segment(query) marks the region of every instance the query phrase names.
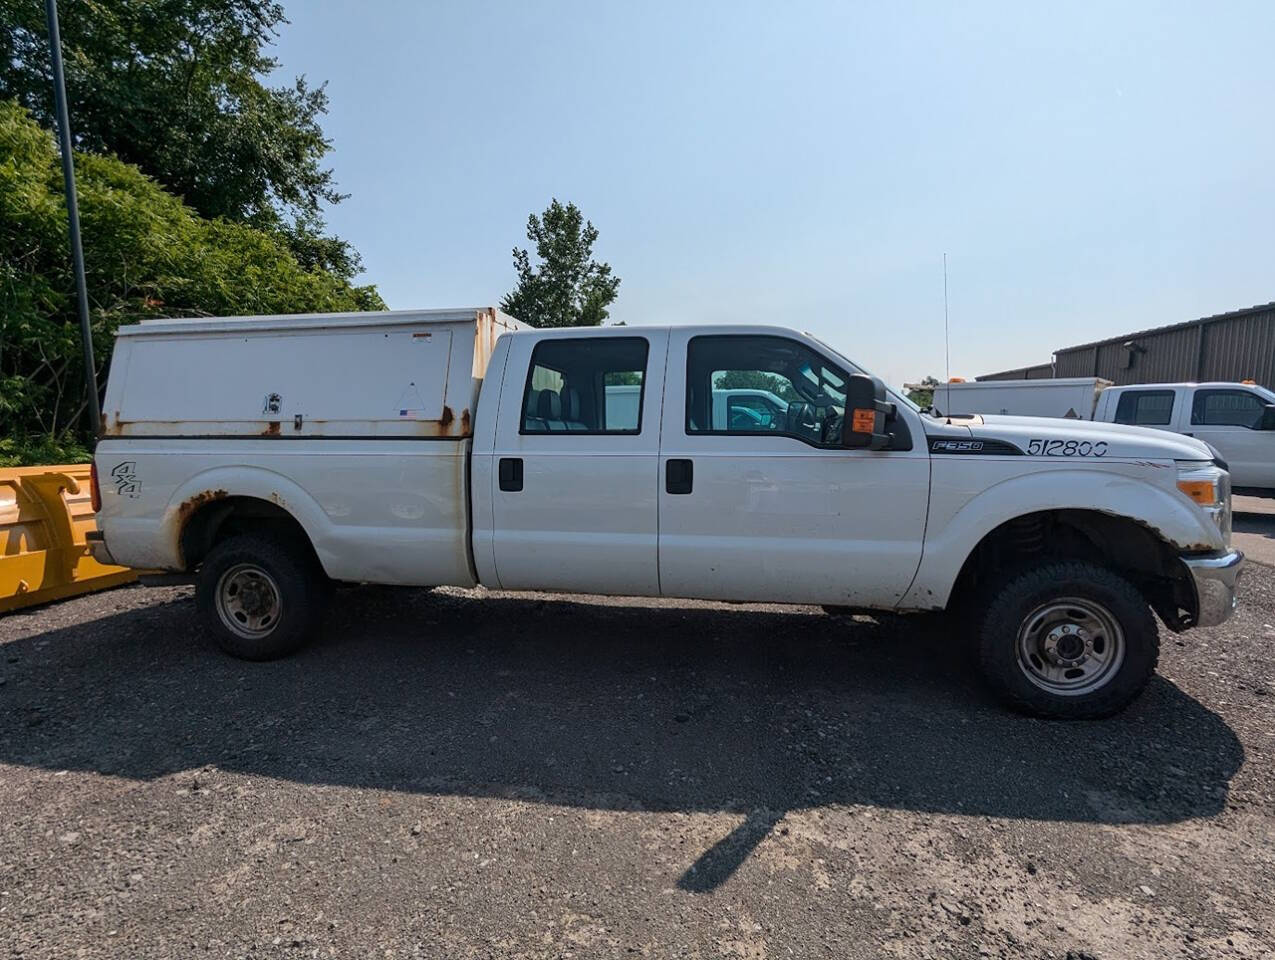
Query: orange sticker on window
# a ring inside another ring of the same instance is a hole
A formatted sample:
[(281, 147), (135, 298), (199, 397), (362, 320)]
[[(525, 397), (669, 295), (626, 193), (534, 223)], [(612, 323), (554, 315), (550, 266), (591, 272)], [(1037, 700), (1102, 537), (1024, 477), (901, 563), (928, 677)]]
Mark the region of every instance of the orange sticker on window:
[(852, 432), (859, 433), (873, 433), (875, 429), (876, 418), (876, 414), (875, 410), (867, 409), (855, 409), (853, 412), (852, 427)]

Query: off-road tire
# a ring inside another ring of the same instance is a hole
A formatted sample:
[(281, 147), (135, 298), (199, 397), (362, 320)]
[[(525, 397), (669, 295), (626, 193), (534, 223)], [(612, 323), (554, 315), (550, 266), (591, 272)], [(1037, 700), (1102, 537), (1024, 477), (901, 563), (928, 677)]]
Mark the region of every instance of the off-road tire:
[[(200, 619), (223, 651), (237, 658), (254, 661), (266, 661), (288, 656), (304, 646), (317, 632), (324, 606), (323, 576), (316, 559), (303, 543), (257, 534), (239, 534), (217, 543), (204, 559), (196, 580), (196, 603)], [(228, 571), (246, 567), (260, 568), (272, 582), (281, 600), (281, 611), (267, 634), (250, 638), (234, 632), (224, 622), (218, 606), (218, 591), (223, 577)]]
[[(979, 666), (988, 686), (1009, 706), (1021, 712), (1048, 719), (1095, 719), (1110, 716), (1124, 709), (1141, 694), (1156, 669), (1159, 653), (1158, 627), (1145, 599), (1127, 579), (1095, 563), (1078, 561), (1051, 562), (1008, 576), (990, 591), (977, 630), (976, 641)], [(1068, 596), (1098, 604), (1113, 616), (1123, 633), (1123, 660), (1096, 690), (1066, 696), (1045, 690), (1032, 681), (1019, 661), (1019, 632), (1030, 615), (1042, 605)]]

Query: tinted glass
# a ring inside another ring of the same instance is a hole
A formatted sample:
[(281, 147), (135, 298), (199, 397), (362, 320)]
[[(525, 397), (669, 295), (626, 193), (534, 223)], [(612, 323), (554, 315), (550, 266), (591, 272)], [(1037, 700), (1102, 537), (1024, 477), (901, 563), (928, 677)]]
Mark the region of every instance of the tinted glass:
[(1114, 422), (1133, 425), (1164, 426), (1171, 423), (1174, 398), (1174, 391), (1126, 391), (1120, 397)]
[(1254, 393), (1237, 390), (1198, 390), (1195, 396), (1192, 412), (1192, 425), (1230, 425), (1257, 429), (1260, 425), (1265, 407), (1264, 401)]
[(694, 337), (688, 346), (687, 363), (688, 373), (686, 427), (688, 434), (736, 434), (789, 436), (817, 446), (838, 446), (845, 401), (847, 374), (801, 343), (777, 336), (723, 336)]
[(635, 434), (640, 431), (648, 342), (640, 337), (546, 339), (535, 346), (524, 395), (521, 433)]

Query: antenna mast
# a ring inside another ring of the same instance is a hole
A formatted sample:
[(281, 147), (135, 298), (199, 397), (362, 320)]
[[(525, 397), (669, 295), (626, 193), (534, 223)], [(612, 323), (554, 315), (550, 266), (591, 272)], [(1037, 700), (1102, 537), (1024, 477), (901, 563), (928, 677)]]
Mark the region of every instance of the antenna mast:
[[(950, 415), (950, 385), (951, 381), (950, 358), (950, 337), (948, 297), (947, 258), (946, 252), (943, 252), (943, 278), (944, 312), (945, 353), (944, 402), (944, 406), (948, 407), (948, 412)], [(937, 387), (934, 392), (936, 401), (939, 391)], [(935, 403), (935, 412), (938, 412), (937, 403)]]
[(949, 384), (951, 379), (950, 364), (950, 343), (948, 299), (947, 256), (944, 251), (943, 256), (943, 279), (944, 301), (945, 345), (945, 379)]

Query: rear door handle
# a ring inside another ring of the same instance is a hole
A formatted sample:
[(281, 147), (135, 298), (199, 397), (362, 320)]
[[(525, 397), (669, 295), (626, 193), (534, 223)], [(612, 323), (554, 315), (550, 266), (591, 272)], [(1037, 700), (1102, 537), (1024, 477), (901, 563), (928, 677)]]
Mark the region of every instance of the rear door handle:
[(686, 459), (669, 459), (666, 463), (666, 493), (671, 494), (691, 494), (693, 487), (693, 461)]
[(500, 458), (498, 466), (498, 472), (499, 490), (509, 492), (518, 492), (523, 490), (523, 458)]

